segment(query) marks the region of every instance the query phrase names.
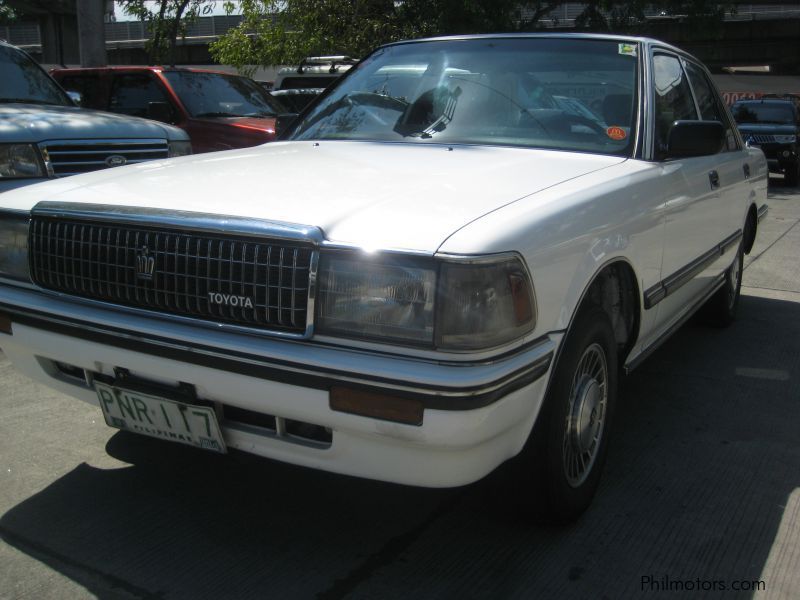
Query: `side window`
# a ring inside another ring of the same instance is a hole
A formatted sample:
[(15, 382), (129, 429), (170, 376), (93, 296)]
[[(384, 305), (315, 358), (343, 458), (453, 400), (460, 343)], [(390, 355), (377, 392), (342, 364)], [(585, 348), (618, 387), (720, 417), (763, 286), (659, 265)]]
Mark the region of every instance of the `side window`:
[(103, 91), (104, 87), (99, 76), (87, 75), (66, 75), (59, 80), (61, 87), (68, 91), (74, 91), (80, 93), (82, 97), (81, 107), (102, 110), (107, 110), (106, 101)]
[(170, 102), (155, 79), (150, 74), (122, 74), (115, 76), (110, 98), (109, 111), (134, 116), (148, 118), (148, 107), (151, 102)]
[(658, 152), (666, 148), (669, 132), (674, 122), (678, 120), (699, 120), (687, 78), (678, 58), (672, 55), (656, 54), (653, 58), (655, 94), (656, 132), (656, 148)]
[(699, 106), (702, 120), (712, 120), (721, 122), (726, 130), (726, 151), (734, 151), (738, 149), (735, 133), (724, 109), (713, 87), (709, 81), (706, 75), (698, 66), (691, 63), (686, 63), (686, 69)]

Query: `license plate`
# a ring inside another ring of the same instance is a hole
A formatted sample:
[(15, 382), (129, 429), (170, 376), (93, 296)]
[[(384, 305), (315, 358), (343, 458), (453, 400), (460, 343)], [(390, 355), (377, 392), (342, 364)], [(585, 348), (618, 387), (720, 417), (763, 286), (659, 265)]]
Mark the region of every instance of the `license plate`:
[(187, 404), (160, 397), (140, 393), (95, 382), (95, 388), (106, 423), (112, 427), (222, 453), (226, 453), (226, 447), (220, 431), (214, 410), (208, 407)]

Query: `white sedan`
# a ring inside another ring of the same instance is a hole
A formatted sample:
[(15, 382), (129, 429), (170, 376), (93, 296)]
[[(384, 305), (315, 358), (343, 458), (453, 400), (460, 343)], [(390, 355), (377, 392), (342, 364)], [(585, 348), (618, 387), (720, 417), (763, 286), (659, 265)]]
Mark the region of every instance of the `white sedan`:
[(517, 454), (520, 485), (546, 497), (554, 517), (574, 519), (591, 503), (605, 459), (620, 374), (633, 369), (700, 307), (714, 324), (730, 324), (738, 306), (743, 256), (753, 245), (767, 190), (767, 166), (762, 152), (745, 146), (706, 69), (694, 57), (656, 40), (598, 35), (490, 35), (419, 40), (385, 45), (360, 62), (289, 125), (281, 141), (259, 147), (146, 163), (35, 185), (0, 197), (0, 346), (20, 371), (68, 394), (97, 405), (109, 426), (220, 452), (233, 448), (284, 461), (347, 474), (420, 486), (456, 486), (475, 481)]

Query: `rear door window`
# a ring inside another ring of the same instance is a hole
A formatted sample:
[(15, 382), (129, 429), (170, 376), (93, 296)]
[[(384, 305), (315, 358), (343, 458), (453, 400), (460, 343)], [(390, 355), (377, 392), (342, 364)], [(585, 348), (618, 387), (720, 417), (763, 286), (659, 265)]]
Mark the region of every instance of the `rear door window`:
[(161, 86), (152, 75), (148, 74), (131, 73), (115, 75), (110, 97), (109, 109), (113, 112), (139, 117), (148, 118), (148, 107), (151, 102), (170, 102)]
[(676, 56), (664, 54), (656, 54), (653, 58), (656, 113), (656, 141), (658, 153), (666, 149), (670, 130), (674, 122), (680, 120), (698, 120), (698, 117), (688, 80), (679, 60)]
[(702, 69), (691, 62), (686, 62), (686, 68), (701, 115), (702, 120), (718, 121), (725, 127), (726, 135), (726, 151), (734, 151), (738, 149), (735, 133), (718, 96)]
[(67, 75), (60, 78), (60, 83), (63, 88), (68, 91), (74, 91), (81, 94), (81, 107), (90, 108), (100, 110), (108, 110), (108, 100), (106, 96), (107, 87), (104, 83), (100, 75), (90, 74), (76, 74), (74, 75)]

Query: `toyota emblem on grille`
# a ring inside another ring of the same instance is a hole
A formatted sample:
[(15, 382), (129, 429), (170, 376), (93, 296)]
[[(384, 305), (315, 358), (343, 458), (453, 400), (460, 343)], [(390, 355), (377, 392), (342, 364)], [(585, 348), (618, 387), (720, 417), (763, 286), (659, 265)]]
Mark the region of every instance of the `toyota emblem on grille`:
[(147, 247), (143, 247), (136, 255), (136, 278), (142, 280), (152, 280), (155, 268), (155, 258), (149, 254), (149, 251)]
[(127, 161), (126, 157), (121, 155), (111, 155), (105, 159), (105, 164), (109, 167), (116, 167), (126, 165)]

